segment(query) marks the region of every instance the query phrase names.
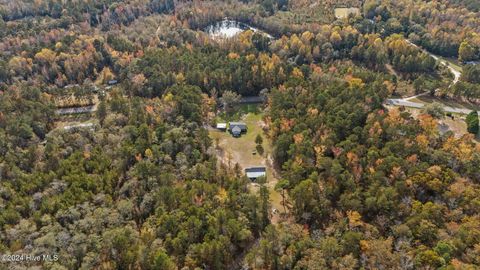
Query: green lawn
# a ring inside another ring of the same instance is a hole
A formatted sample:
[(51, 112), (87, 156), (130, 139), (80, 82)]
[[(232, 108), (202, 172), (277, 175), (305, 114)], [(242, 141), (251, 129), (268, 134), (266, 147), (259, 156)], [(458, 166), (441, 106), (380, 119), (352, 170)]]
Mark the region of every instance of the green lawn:
[(261, 109), (259, 104), (242, 104), (237, 106), (231, 111), (227, 113), (223, 111), (217, 115), (216, 120), (216, 122), (222, 122), (239, 121), (242, 119), (241, 118), (250, 113), (254, 115), (261, 115)]

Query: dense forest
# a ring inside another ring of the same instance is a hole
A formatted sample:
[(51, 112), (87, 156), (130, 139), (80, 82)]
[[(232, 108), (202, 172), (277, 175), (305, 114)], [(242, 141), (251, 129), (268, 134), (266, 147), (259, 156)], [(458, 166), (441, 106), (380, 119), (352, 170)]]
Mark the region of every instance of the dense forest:
[[(344, 0), (340, 1), (248, 0), (229, 1), (139, 0), (64, 1), (56, 0), (0, 0), (0, 256), (0, 269), (220, 269), (476, 269), (480, 268), (480, 147), (473, 133), (457, 137), (453, 132), (439, 132), (440, 120), (432, 113), (413, 114), (402, 107), (388, 107), (385, 100), (398, 95), (406, 84), (417, 94), (424, 93), (477, 104), (480, 99), (480, 16), (478, 1), (458, 0)], [(273, 165), (280, 180), (274, 189), (259, 181), (256, 191), (238, 164), (226, 164), (218, 155), (218, 144), (208, 135), (216, 116), (241, 96), (265, 96), (261, 107), (264, 139), (271, 143)], [(261, 31), (246, 30), (230, 38), (214, 38), (205, 31), (206, 27), (226, 18), (247, 24)], [(434, 54), (451, 59), (463, 68), (458, 83), (451, 83), (453, 76)], [(280, 220), (272, 218), (272, 192), (279, 192), (284, 202)], [(10, 255), (56, 255), (56, 259), (27, 260)], [(334, 9), (349, 7), (359, 11), (336, 19)], [(478, 114), (467, 122), (478, 131)]]

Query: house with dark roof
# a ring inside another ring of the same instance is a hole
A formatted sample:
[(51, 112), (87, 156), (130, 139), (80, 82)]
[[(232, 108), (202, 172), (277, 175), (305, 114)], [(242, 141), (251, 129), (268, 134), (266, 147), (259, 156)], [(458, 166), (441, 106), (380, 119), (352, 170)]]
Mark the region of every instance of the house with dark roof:
[(239, 102), (241, 104), (260, 104), (264, 102), (265, 102), (265, 98), (261, 96), (245, 96), (247, 97), (242, 97)]
[(230, 122), (229, 125), (229, 131), (234, 137), (238, 137), (241, 136), (242, 133), (246, 133), (247, 131), (247, 126), (245, 123), (241, 122)]
[(248, 178), (253, 181), (255, 181), (259, 178), (262, 177), (266, 177), (266, 167), (263, 167), (260, 166), (256, 167), (250, 167), (245, 169), (245, 173)]
[(231, 135), (232, 133), (233, 137), (240, 137), (242, 132), (241, 133), (241, 129), (237, 126), (234, 126), (231, 130)]

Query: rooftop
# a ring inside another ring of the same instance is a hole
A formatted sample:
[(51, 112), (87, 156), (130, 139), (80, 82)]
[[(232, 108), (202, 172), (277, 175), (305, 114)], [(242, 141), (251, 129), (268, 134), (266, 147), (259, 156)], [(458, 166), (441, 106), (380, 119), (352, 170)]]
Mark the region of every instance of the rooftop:
[(256, 179), (263, 176), (266, 176), (266, 168), (264, 167), (250, 167), (245, 169), (246, 176), (251, 179)]
[(241, 126), (245, 126), (247, 125), (243, 122), (229, 122), (230, 126), (235, 126), (239, 125)]
[(64, 130), (68, 130), (82, 128), (89, 128), (93, 129), (95, 125), (93, 124), (95, 123), (79, 123), (81, 124), (72, 125), (68, 125), (64, 127)]
[(263, 103), (265, 100), (265, 98), (260, 96), (248, 96), (246, 97), (242, 97), (239, 103), (242, 104), (248, 104)]
[(237, 126), (234, 126), (232, 129), (232, 133), (235, 134), (240, 134), (241, 132), (241, 128)]

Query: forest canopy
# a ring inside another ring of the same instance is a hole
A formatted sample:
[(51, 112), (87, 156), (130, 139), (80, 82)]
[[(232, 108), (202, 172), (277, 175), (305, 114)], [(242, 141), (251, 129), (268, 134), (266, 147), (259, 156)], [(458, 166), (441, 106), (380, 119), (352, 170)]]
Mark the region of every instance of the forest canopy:
[[(2, 261), (6, 268), (19, 269), (316, 269), (477, 269), (480, 265), (480, 151), (478, 140), (478, 114), (475, 109), (480, 100), (480, 14), (478, 1), (458, 0), (366, 0), (319, 1), (307, 0), (233, 0), (229, 1), (139, 0), (63, 1), (55, 0), (0, 0), (0, 255), (55, 255), (57, 259), (19, 262)], [(227, 154), (226, 148), (239, 145), (249, 139), (248, 158), (262, 158), (267, 174), (253, 183), (237, 160), (240, 153)], [(212, 135), (218, 122), (244, 121), (251, 125), (242, 137), (225, 144)], [(214, 38), (205, 27), (227, 20), (245, 28), (230, 38)], [(393, 103), (416, 104), (426, 98), (435, 101), (417, 111)], [(464, 135), (443, 129), (452, 121), (465, 128)], [(470, 115), (445, 111), (456, 104), (469, 104), (460, 111), (471, 110)], [(335, 9), (355, 10), (337, 18)], [(258, 101), (248, 105), (248, 97)]]

